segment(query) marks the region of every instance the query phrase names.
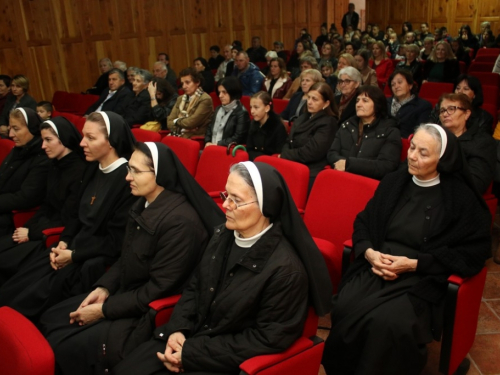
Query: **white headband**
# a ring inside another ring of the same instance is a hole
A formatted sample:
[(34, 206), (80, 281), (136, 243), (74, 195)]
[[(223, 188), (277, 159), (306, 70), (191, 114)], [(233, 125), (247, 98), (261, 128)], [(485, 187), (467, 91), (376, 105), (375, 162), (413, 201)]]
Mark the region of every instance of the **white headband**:
[(20, 110), (23, 115), (27, 125), (28, 125), (28, 118), (26, 112), (23, 108), (19, 107), (21, 108), (16, 108)]
[(97, 111), (97, 113), (101, 114), (103, 117), (106, 127), (108, 135), (108, 138), (110, 135), (110, 123), (108, 115), (105, 112), (101, 111)]
[(240, 162), (240, 164), (244, 165), (248, 171), (253, 182), (256, 193), (260, 211), (263, 213), (263, 189), (261, 176), (258, 170), (258, 169), (254, 163), (249, 161), (245, 161), (247, 162)]
[(145, 142), (145, 144), (150, 150), (152, 155), (155, 177), (157, 176), (158, 166), (158, 150), (156, 144), (152, 142)]
[(433, 127), (439, 131), (441, 138), (441, 145), (440, 158), (442, 157), (446, 149), (447, 143), (447, 135), (444, 129), (440, 126), (439, 125), (430, 123), (431, 124), (426, 124)]
[(53, 129), (58, 137), (59, 137), (58, 129), (57, 128), (53, 122), (49, 120), (47, 120), (43, 122), (46, 123), (50, 125)]

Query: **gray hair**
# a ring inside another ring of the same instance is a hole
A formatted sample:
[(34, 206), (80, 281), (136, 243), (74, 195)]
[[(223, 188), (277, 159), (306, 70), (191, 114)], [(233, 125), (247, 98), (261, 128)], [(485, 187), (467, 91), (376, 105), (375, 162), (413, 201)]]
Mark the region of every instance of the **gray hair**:
[(119, 69), (123, 71), (125, 71), (127, 70), (127, 66), (125, 62), (118, 60), (114, 62), (114, 66)]
[(273, 45), (279, 45), (280, 47), (284, 47), (284, 46), (283, 42), (279, 41), (274, 41)]
[(254, 195), (257, 196), (256, 193), (254, 185), (252, 179), (248, 170), (243, 164), (239, 163), (235, 164), (233, 164), (230, 168), (229, 172), (231, 173), (235, 173), (243, 179), (248, 186), (250, 186)]
[(268, 51), (265, 55), (265, 57), (276, 58), (278, 58), (278, 56), (276, 52), (274, 51)]
[(344, 68), (339, 71), (338, 75), (339, 79), (341, 75), (346, 75), (351, 79), (361, 84), (362, 82), (362, 77), (360, 72), (355, 68), (351, 66), (349, 66)]
[(99, 60), (99, 65), (102, 62), (106, 62), (109, 67), (112, 68), (113, 68), (113, 65), (110, 59), (108, 58), (103, 58)]
[(407, 45), (406, 46), (406, 51), (414, 52), (418, 54), (419, 52), (420, 54), (420, 48), (415, 44), (409, 44)]
[(312, 56), (305, 56), (299, 59), (301, 65), (303, 63), (308, 63), (312, 68), (317, 69), (318, 65), (318, 63), (316, 59)]
[(436, 141), (437, 145), (437, 152), (439, 156), (441, 154), (442, 142), (441, 135), (437, 129), (435, 128), (434, 124), (427, 123), (425, 124), (421, 124), (415, 128), (414, 134), (421, 130), (425, 131), (428, 134)]
[(125, 78), (124, 73), (121, 69), (117, 68), (114, 68), (109, 71), (108, 76), (110, 76), (112, 74), (117, 74), (119, 77), (119, 79), (123, 79)]
[(161, 70), (166, 71), (167, 69), (167, 68), (166, 64), (160, 61), (156, 61), (158, 62), (155, 62), (153, 66), (160, 66), (161, 68)]
[(140, 69), (136, 67), (131, 67), (133, 66), (129, 67), (128, 67), (127, 71), (132, 71), (134, 75), (136, 75)]
[(152, 73), (147, 70), (143, 69), (138, 69), (137, 73), (136, 71), (136, 77), (137, 75), (142, 77), (145, 84), (149, 83), (153, 78), (153, 77)]
[(490, 28), (491, 26), (490, 22), (486, 21), (485, 21), (481, 23), (480, 26), (481, 27)]

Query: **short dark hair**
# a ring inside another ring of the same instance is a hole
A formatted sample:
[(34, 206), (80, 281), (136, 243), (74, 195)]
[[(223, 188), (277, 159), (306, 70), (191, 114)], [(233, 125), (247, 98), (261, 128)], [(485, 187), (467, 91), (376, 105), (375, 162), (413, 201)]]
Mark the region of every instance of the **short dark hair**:
[[(387, 84), (388, 84), (391, 89), (391, 93), (392, 91), (392, 82), (396, 75), (400, 75), (404, 77), (406, 81), (409, 85), (412, 85), (412, 89), (410, 90), (411, 94), (416, 94), (417, 92), (417, 86), (414, 81), (412, 73), (408, 70), (404, 69), (396, 69), (390, 76)], [(394, 96), (394, 93), (391, 94)]]
[(193, 62), (200, 61), (201, 63), (205, 68), (206, 69), (210, 68), (209, 67), (208, 63), (206, 59), (202, 57), (198, 57), (194, 59)]
[(387, 105), (387, 100), (382, 90), (377, 86), (367, 85), (363, 85), (358, 88), (356, 94), (356, 98), (365, 93), (374, 103), (374, 110), (376, 118), (378, 119), (387, 117), (388, 110)]
[(193, 67), (189, 67), (184, 69), (179, 73), (179, 79), (186, 76), (191, 76), (191, 77), (193, 80), (193, 82), (202, 84), (203, 82), (203, 78), (200, 73), (198, 73)]
[(475, 108), (480, 107), (483, 103), (483, 94), (482, 85), (480, 81), (477, 77), (470, 75), (464, 74), (460, 74), (457, 78), (454, 85), (454, 92), (459, 83), (466, 81), (469, 87), (474, 93), (475, 97), (472, 101), (472, 106)]
[(108, 77), (112, 74), (118, 74), (119, 78), (119, 79), (124, 80), (125, 78), (124, 72), (120, 69), (116, 68), (112, 68), (108, 73)]
[(0, 80), (4, 82), (7, 87), (11, 87), (10, 86), (12, 79), (10, 76), (6, 75), (2, 75), (4, 74), (0, 75)]
[(233, 48), (238, 47), (242, 49), (242, 42), (238, 40), (234, 40), (232, 43)]
[(172, 97), (172, 96), (176, 94), (177, 92), (167, 80), (163, 78), (154, 77), (151, 81), (156, 83), (156, 89), (163, 94), (163, 98), (159, 104), (166, 103), (168, 103)]
[(212, 50), (217, 52), (218, 54), (220, 51), (220, 47), (216, 45), (212, 45), (214, 46), (211, 46), (209, 50), (212, 51)]
[(231, 101), (242, 98), (242, 89), (241, 84), (239, 79), (233, 76), (229, 76), (224, 78), (217, 83), (217, 91), (219, 91), (219, 87), (222, 86), (224, 87), (230, 97)]
[(161, 55), (165, 56), (165, 60), (168, 61), (169, 61), (169, 55), (166, 53), (162, 52), (157, 55), (159, 56), (163, 56)]
[(48, 112), (53, 112), (53, 107), (51, 102), (47, 101), (41, 101), (37, 103), (37, 107), (42, 107)]

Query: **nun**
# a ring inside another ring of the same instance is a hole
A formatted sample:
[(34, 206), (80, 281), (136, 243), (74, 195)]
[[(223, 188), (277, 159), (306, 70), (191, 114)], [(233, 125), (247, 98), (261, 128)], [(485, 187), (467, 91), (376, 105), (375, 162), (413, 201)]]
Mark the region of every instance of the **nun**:
[(353, 239), (355, 259), (342, 279), (338, 294), (333, 299), (333, 308), (331, 314), (332, 328), (325, 345), (323, 364), (327, 374), (420, 374), (426, 364), (426, 344), (440, 338), (444, 299), (447, 288), (447, 279), (452, 273), (466, 278), (478, 274), (491, 254), (490, 231), (491, 218), (484, 202), (475, 189), (457, 139), (452, 133), (435, 124), (423, 124), (416, 129), (408, 152), (408, 168), (388, 174), (380, 183), (373, 197), (355, 220)]
[(46, 183), (46, 195), (44, 201), (31, 219), (27, 221), (23, 227), (16, 228), (14, 232), (0, 238), (0, 285), (16, 272), (20, 264), (31, 254), (44, 248), (42, 231), (46, 229), (63, 226), (68, 221), (77, 217), (78, 201), (78, 192), (86, 165), (84, 160), (83, 151), (80, 147), (81, 136), (73, 124), (63, 117), (56, 117), (42, 123), (40, 127), (42, 143), (41, 147), (51, 162)]
[(45, 196), (47, 180), (47, 175), (50, 165), (50, 161), (41, 147), (42, 143), (40, 135), (40, 125), (42, 121), (35, 111), (29, 108), (20, 107), (11, 111), (9, 117), (9, 136), (13, 141), (15, 146), (7, 156), (0, 167), (0, 236), (12, 233), (15, 228), (12, 219), (12, 210), (30, 209), (40, 205), (43, 201)]
[(194, 373), (230, 373), (239, 372), (239, 365), (251, 357), (285, 351), (301, 335), (307, 315), (308, 305), (312, 304), (319, 315), (323, 315), (329, 310), (332, 288), (325, 262), (304, 224), (282, 177), (273, 167), (263, 163), (244, 162), (232, 165), (226, 186), (227, 191), (220, 193), (226, 213), (226, 224), (218, 227), (209, 243), (201, 261), (177, 305), (169, 322), (155, 330), (153, 339), (139, 346), (114, 368), (113, 374)]
[(127, 173), (127, 160), (130, 158), (135, 140), (128, 126), (121, 116), (112, 112), (94, 112), (89, 115), (83, 128), (83, 138), (80, 144), (86, 159), (90, 164), (84, 173), (79, 198), (78, 217), (67, 222), (57, 245), (30, 257), (21, 265), (19, 271), (0, 287), (0, 306), (10, 306), (35, 322), (47, 308), (69, 297), (90, 291), (91, 287), (110, 265), (116, 261), (121, 251), (129, 209), (136, 199), (130, 192), (129, 184), (125, 179)]
[(129, 163), (127, 179), (134, 196), (139, 197), (130, 210), (121, 257), (95, 284), (91, 294), (77, 296), (64, 301), (50, 309), (41, 317), (40, 326), (51, 345), (61, 374), (86, 374), (103, 373), (110, 370), (133, 349), (150, 338), (154, 328), (154, 317), (150, 312), (148, 304), (154, 300), (168, 296), (181, 293), (216, 227), (224, 222), (224, 214), (182, 165), (170, 148), (163, 143), (137, 143)]

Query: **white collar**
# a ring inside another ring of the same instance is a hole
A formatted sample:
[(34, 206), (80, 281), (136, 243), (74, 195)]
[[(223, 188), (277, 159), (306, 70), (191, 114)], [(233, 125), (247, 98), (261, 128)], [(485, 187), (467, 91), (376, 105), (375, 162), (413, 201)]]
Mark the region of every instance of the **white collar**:
[(440, 178), (439, 173), (436, 177), (429, 180), (421, 180), (419, 179), (415, 176), (413, 176), (413, 181), (417, 186), (424, 187), (431, 187), (440, 184)]
[(259, 233), (249, 238), (244, 238), (240, 237), (240, 234), (236, 230), (234, 231), (235, 241), (238, 246), (244, 248), (249, 248), (253, 246), (264, 234), (272, 228), (273, 224), (271, 223), (269, 226)]
[(99, 168), (103, 173), (107, 174), (112, 172), (122, 165), (128, 162), (127, 159), (126, 159), (122, 157), (122, 158), (117, 159), (117, 160), (106, 167), (104, 168), (102, 168), (101, 164), (99, 164)]

